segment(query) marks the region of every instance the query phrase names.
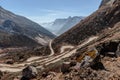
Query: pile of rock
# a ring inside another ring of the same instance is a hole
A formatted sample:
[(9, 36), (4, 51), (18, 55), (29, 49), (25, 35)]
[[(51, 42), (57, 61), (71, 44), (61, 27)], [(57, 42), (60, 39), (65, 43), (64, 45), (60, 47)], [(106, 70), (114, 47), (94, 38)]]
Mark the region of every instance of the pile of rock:
[(72, 70), (70, 69), (77, 64), (76, 61), (72, 61), (70, 62), (63, 62), (61, 67), (61, 71), (64, 75), (64, 73), (68, 73)]
[(22, 76), (21, 80), (29, 80), (35, 78), (36, 78), (38, 73), (36, 68), (33, 66), (28, 66), (24, 69), (23, 68), (22, 74)]

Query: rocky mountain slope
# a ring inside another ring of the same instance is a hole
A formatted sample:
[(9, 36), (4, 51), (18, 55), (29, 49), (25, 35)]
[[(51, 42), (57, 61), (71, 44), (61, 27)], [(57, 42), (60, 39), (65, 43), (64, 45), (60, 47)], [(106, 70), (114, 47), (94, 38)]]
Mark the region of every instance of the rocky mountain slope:
[(42, 46), (42, 45), (37, 43), (37, 42), (30, 38), (24, 35), (20, 34), (11, 34), (1, 31), (0, 32), (0, 46), (1, 48), (14, 47), (29, 47)]
[(69, 17), (65, 19), (57, 19), (53, 22), (49, 23), (44, 23), (40, 25), (42, 25), (47, 29), (52, 32), (56, 34), (57, 35), (59, 35), (65, 32), (78, 23), (83, 19), (85, 18), (81, 16), (80, 17), (78, 16), (70, 17), (72, 16)]
[(99, 7), (106, 6), (106, 5), (110, 5), (116, 0), (102, 0), (102, 1)]
[[(57, 65), (61, 63), (59, 62), (57, 64), (53, 63), (50, 65), (56, 65), (57, 68), (56, 69), (58, 71), (53, 70), (52, 68), (54, 68), (55, 69), (53, 66), (50, 71), (50, 66), (48, 72), (46, 73), (43, 73), (47, 75), (46, 76), (42, 75), (42, 79), (41, 78), (37, 78), (42, 80), (47, 79), (69, 80), (85, 80), (83, 79), (90, 80), (118, 80), (120, 79), (120, 75), (119, 70), (120, 69), (119, 65), (120, 61), (119, 62), (120, 56), (120, 0), (117, 0), (115, 1), (109, 5), (102, 6), (102, 7), (98, 9), (98, 10), (88, 17), (86, 18), (71, 29), (65, 33), (54, 39), (54, 40), (52, 44), (55, 53), (58, 53), (58, 55), (63, 54), (70, 54), (72, 55), (68, 57), (68, 60), (65, 60), (66, 58), (62, 58), (65, 59), (60, 61), (64, 61), (61, 66), (60, 70), (59, 71)], [(65, 52), (61, 53), (61, 51), (62, 47), (66, 47), (65, 46), (68, 48), (64, 49)], [(48, 75), (47, 73), (52, 71), (56, 72), (53, 74), (49, 73)], [(66, 46), (73, 46), (75, 48), (72, 48)], [(75, 62), (71, 63), (71, 62), (75, 60)]]
[[(2, 80), (6, 79), (7, 80), (13, 80), (15, 79), (20, 80), (18, 79), (25, 80), (30, 80), (34, 79), (41, 80), (115, 80), (113, 79), (118, 80), (120, 79), (120, 64), (119, 66), (120, 60), (120, 10), (120, 0), (116, 0), (113, 4), (112, 2), (111, 5), (107, 5), (100, 8), (95, 12), (72, 28), (68, 31), (51, 41), (48, 46), (46, 46), (42, 48), (37, 49), (36, 51), (41, 52), (44, 54), (50, 54), (46, 56), (43, 56), (45, 55), (31, 57), (24, 61), (20, 63), (16, 62), (10, 65), (9, 64), (11, 63), (9, 60), (8, 64), (4, 63), (4, 61), (0, 63), (0, 70), (2, 71), (0, 77)], [(8, 56), (7, 59), (10, 55), (6, 55)], [(4, 56), (2, 55), (0, 55), (0, 56)], [(18, 58), (21, 59), (21, 58), (22, 57)], [(7, 72), (7, 73), (4, 72), (8, 71)]]
[[(19, 35), (17, 36), (23, 35), (25, 38), (25, 35), (27, 39), (36, 40), (32, 42), (38, 41), (36, 42), (38, 42), (42, 45), (43, 45), (49, 41), (51, 39), (55, 37), (55, 35), (45, 29), (41, 26), (34, 22), (26, 18), (15, 14), (2, 8), (1, 6), (0, 9), (0, 30), (6, 33), (12, 35), (10, 34), (15, 35)], [(19, 43), (14, 43), (17, 44)], [(2, 38), (4, 38), (3, 36)], [(13, 40), (12, 42), (14, 42)], [(19, 41), (19, 38), (18, 39)]]
[(98, 10), (92, 14), (88, 17), (86, 18), (71, 29), (58, 37), (54, 39), (53, 43), (53, 47), (55, 51), (55, 53), (59, 53), (60, 50), (59, 49), (64, 45), (70, 45), (75, 46), (81, 43), (81, 41), (86, 39), (92, 36), (94, 36), (100, 34), (103, 30), (108, 29), (114, 27), (115, 24), (119, 22), (119, 15), (120, 17), (119, 10), (119, 5), (114, 6), (112, 5), (114, 4), (110, 4), (113, 6), (107, 6), (102, 7)]

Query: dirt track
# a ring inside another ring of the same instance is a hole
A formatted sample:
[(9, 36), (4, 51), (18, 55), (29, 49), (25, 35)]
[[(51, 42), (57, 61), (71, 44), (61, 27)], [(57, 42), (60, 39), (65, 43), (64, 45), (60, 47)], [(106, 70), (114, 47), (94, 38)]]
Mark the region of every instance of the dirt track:
[(64, 45), (62, 49), (61, 47), (63, 53), (59, 54), (61, 55), (54, 56), (54, 51), (51, 45), (52, 41), (50, 41), (49, 45), (51, 52), (51, 54), (49, 56), (41, 58), (43, 57), (39, 56), (41, 57), (36, 56), (38, 57), (32, 57), (30, 58), (26, 61), (20, 64), (15, 64), (11, 65), (5, 64), (0, 64), (0, 69), (1, 71), (14, 72), (18, 72), (22, 70), (22, 69), (26, 67), (25, 65), (27, 64), (28, 65), (34, 63), (40, 63), (40, 65), (36, 67), (39, 68), (40, 68), (44, 65), (49, 65), (49, 64), (57, 62), (63, 59), (64, 58), (68, 57), (74, 54), (78, 48), (80, 48), (92, 41), (98, 38), (99, 37), (92, 37), (90, 38), (86, 41), (79, 45), (73, 48), (69, 51), (63, 51), (67, 48), (69, 47), (67, 46), (65, 47)]

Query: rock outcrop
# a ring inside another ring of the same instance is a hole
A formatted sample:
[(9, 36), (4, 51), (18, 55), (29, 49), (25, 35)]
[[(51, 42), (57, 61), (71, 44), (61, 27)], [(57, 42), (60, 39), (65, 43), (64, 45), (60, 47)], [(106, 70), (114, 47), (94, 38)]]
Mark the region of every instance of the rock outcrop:
[(102, 0), (102, 1), (99, 7), (110, 5), (112, 5), (115, 0)]
[(35, 78), (36, 78), (38, 73), (36, 68), (33, 66), (30, 66), (26, 67), (24, 70), (23, 68), (22, 74), (23, 76), (21, 80), (29, 80)]

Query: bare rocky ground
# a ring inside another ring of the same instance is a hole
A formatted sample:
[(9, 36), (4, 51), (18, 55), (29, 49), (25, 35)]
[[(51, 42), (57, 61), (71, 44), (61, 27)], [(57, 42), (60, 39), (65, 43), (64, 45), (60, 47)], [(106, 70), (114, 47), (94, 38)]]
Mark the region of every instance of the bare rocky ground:
[(36, 79), (39, 80), (119, 80), (120, 78), (120, 64), (119, 66), (120, 62), (120, 58), (114, 58), (106, 57), (104, 58), (103, 58), (101, 62), (102, 62), (106, 70), (96, 70), (89, 68), (91, 67), (85, 68), (81, 68), (78, 70), (73, 70), (70, 72), (65, 74), (59, 73), (54, 72), (54, 74), (51, 74), (44, 78), (44, 77)]
[[(120, 62), (120, 58), (113, 58), (105, 57), (102, 61), (103, 64), (106, 69), (107, 70), (96, 70), (89, 68), (91, 67), (86, 68), (82, 68), (78, 70), (72, 70), (71, 72), (64, 74), (63, 74), (60, 72), (49, 72), (49, 74), (45, 73), (47, 75), (45, 76), (37, 76), (37, 78), (33, 79), (30, 80), (119, 80), (120, 78), (120, 64), (119, 66)], [(14, 75), (10, 73), (4, 73), (4, 77), (1, 78), (1, 80), (20, 80), (19, 76), (18, 79), (14, 73)], [(1, 77), (3, 74), (2, 72)]]
[[(47, 46), (41, 48), (35, 49), (35, 51), (32, 49), (26, 54), (23, 53), (23, 60), (25, 57), (25, 60), (21, 61), (22, 62), (16, 61), (17, 63), (12, 64), (0, 63), (0, 69), (4, 72), (0, 72), (0, 79), (3, 80), (119, 80), (120, 78), (120, 64), (119, 66), (120, 60), (120, 0), (116, 0), (110, 5), (102, 7), (94, 13), (87, 18), (85, 19), (70, 30), (62, 35), (56, 38)], [(28, 57), (26, 57), (29, 53), (32, 54), (40, 55), (41, 54), (42, 56), (36, 57), (32, 55)], [(13, 57), (17, 57), (18, 54), (10, 57), (12, 59)], [(32, 59), (26, 60), (26, 58), (29, 59), (27, 58), (32, 57)], [(73, 47), (71, 49), (70, 45), (71, 46)], [(42, 55), (46, 55), (48, 56), (44, 56)], [(70, 48), (67, 47), (69, 46)], [(26, 62), (29, 61), (31, 62)]]

